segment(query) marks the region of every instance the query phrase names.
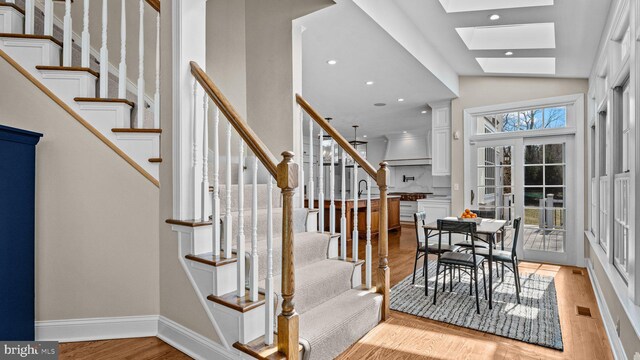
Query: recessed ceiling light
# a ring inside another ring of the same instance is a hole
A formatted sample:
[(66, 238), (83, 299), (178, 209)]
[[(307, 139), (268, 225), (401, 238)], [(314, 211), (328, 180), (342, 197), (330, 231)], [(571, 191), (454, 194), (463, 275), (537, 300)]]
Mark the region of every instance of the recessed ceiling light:
[(480, 50), (533, 49), (553, 49), (556, 47), (555, 36), (555, 24), (552, 22), (548, 23), (515, 24), (499, 26), (488, 26), (455, 28), (459, 35), (469, 50)]
[(327, 64), (332, 65), (338, 64), (337, 63), (337, 61), (335, 60), (329, 60), (328, 59)]
[(375, 83), (372, 81), (368, 81), (367, 80), (366, 85), (372, 85)]
[(495, 21), (499, 19), (500, 19), (500, 15), (496, 14), (491, 14), (493, 15), (490, 15), (489, 19), (493, 21)]
[(504, 53), (506, 54), (504, 55), (508, 56), (512, 56), (514, 53), (510, 51), (508, 51)]
[(408, 131), (403, 131), (403, 134), (406, 134), (407, 132)]
[(381, 106), (386, 106), (386, 103), (375, 103), (374, 106), (383, 107)]
[(400, 102), (404, 102), (404, 99), (402, 98), (398, 98), (398, 100), (396, 101)]
[(363, 138), (367, 138), (367, 135), (363, 135)]
[(426, 114), (427, 112), (428, 111), (424, 110), (420, 112), (423, 114)]

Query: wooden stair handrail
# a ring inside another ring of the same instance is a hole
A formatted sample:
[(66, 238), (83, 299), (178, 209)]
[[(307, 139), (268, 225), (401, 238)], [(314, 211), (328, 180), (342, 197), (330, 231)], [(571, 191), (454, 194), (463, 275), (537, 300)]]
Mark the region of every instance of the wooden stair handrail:
[(155, 11), (160, 12), (160, 0), (146, 0), (146, 1)]
[(198, 83), (200, 84), (222, 113), (232, 125), (244, 141), (273, 177), (277, 179), (277, 164), (276, 159), (260, 139), (242, 118), (224, 95), (205, 72), (200, 67), (196, 62), (192, 61), (190, 63), (192, 73)]
[(300, 95), (296, 93), (296, 101), (307, 114), (332, 138), (337, 142), (339, 146), (343, 148), (359, 165), (362, 168), (374, 179), (378, 179), (377, 171), (361, 154), (357, 152), (355, 148), (331, 125)]

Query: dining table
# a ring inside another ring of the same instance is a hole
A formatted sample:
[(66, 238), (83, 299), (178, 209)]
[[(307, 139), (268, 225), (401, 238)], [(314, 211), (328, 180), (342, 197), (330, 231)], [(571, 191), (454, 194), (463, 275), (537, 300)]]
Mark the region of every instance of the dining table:
[[(487, 219), (479, 219), (476, 229), (476, 236), (479, 235), (486, 237), (486, 241), (479, 238), (476, 239), (489, 243), (488, 250), (489, 274), (489, 292), (488, 296), (489, 302), (489, 309), (492, 309), (493, 275), (493, 249), (498, 240), (502, 241), (502, 247), (504, 250), (504, 229), (507, 223), (507, 220)], [(438, 225), (436, 220), (435, 222), (429, 223), (423, 226), (427, 241), (431, 237), (436, 236), (438, 232)], [(459, 220), (456, 218), (445, 218), (441, 220)], [(460, 220), (463, 221), (476, 221), (474, 220)]]

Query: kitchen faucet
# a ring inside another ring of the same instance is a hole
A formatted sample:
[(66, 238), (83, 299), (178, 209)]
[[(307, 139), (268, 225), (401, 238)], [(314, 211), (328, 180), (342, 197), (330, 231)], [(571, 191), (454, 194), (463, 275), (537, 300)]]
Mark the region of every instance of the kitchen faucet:
[(360, 180), (358, 184), (358, 197), (360, 197), (363, 192), (361, 189), (361, 183), (364, 182), (365, 184), (365, 190), (368, 190), (368, 184), (367, 180), (363, 180), (365, 179), (361, 180)]

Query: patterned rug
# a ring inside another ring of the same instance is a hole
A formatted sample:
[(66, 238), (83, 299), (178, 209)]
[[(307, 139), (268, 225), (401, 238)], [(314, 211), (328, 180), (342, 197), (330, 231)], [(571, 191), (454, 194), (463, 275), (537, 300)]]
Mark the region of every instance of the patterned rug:
[(504, 282), (494, 276), (493, 309), (488, 309), (488, 301), (484, 299), (481, 270), (479, 272), (478, 287), (480, 298), (480, 315), (476, 314), (475, 295), (469, 295), (469, 287), (470, 277), (462, 272), (462, 280), (458, 283), (457, 270), (454, 279), (453, 292), (449, 292), (449, 274), (447, 273), (446, 292), (442, 293), (442, 275), (440, 276), (437, 303), (433, 305), (433, 300), (436, 265), (436, 261), (429, 261), (428, 277), (429, 295), (425, 298), (424, 289), (424, 279), (421, 269), (416, 272), (416, 284), (412, 285), (412, 274), (391, 289), (391, 309), (402, 312), (505, 337), (563, 351), (563, 346), (554, 278), (533, 274), (521, 274), (521, 305), (517, 304), (513, 274), (505, 268)]

